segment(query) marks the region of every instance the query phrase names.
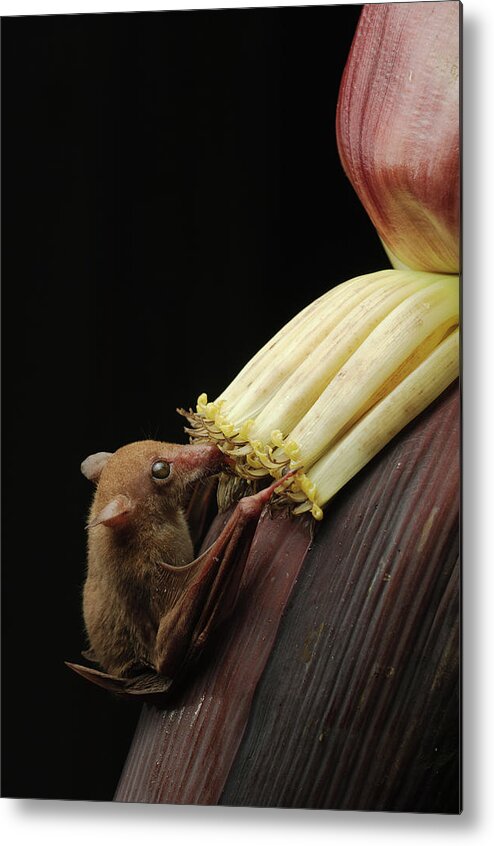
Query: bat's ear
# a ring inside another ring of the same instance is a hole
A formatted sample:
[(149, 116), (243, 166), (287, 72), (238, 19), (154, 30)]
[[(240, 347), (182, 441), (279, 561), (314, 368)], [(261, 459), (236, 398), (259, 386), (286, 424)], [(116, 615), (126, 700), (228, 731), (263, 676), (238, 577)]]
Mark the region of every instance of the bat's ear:
[(87, 457), (81, 464), (81, 471), (86, 478), (93, 482), (98, 482), (100, 476), (103, 468), (112, 454), (108, 452), (98, 452), (100, 453), (93, 454)]
[(135, 506), (131, 499), (125, 495), (118, 495), (104, 506), (98, 514), (88, 523), (87, 528), (92, 528), (98, 525), (103, 524), (109, 527), (118, 528), (127, 524), (132, 515)]

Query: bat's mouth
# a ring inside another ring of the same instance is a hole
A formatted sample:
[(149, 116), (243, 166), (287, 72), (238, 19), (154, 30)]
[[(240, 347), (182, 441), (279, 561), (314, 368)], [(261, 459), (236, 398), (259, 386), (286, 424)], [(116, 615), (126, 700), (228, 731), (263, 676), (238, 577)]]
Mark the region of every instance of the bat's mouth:
[(186, 477), (188, 482), (191, 483), (210, 476), (215, 475), (234, 466), (234, 462), (225, 455), (217, 446), (210, 444), (196, 444), (185, 447), (180, 458), (180, 467)]

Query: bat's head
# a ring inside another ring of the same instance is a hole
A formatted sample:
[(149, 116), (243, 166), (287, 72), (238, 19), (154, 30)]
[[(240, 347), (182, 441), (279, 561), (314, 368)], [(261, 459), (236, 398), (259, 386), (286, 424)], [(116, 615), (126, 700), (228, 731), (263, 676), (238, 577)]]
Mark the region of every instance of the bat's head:
[(97, 486), (89, 528), (102, 524), (115, 528), (129, 526), (134, 520), (152, 516), (159, 517), (178, 509), (184, 504), (190, 484), (218, 472), (225, 467), (225, 457), (218, 448), (211, 444), (179, 445), (150, 440), (145, 440), (129, 444), (112, 453), (102, 452), (91, 455), (81, 463), (81, 472)]

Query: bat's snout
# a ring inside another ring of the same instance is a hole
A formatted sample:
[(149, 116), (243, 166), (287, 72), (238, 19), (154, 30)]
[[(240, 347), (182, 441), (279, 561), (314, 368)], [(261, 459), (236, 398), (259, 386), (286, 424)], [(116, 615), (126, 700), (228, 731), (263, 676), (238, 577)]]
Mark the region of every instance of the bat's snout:
[(226, 468), (230, 463), (228, 458), (223, 454), (219, 448), (214, 445), (208, 444), (196, 444), (185, 447), (181, 459), (181, 466), (186, 473), (190, 473), (193, 478), (198, 478), (215, 474)]

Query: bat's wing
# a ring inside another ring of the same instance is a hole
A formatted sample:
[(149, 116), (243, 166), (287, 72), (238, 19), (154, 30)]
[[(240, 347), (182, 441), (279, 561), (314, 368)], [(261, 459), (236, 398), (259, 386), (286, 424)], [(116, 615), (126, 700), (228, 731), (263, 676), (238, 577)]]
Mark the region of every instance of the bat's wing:
[[(67, 666), (87, 680), (111, 692), (130, 699), (158, 700), (177, 686), (191, 664), (195, 663), (211, 635), (229, 615), (234, 607), (246, 561), (261, 512), (276, 488), (283, 484), (278, 479), (262, 491), (240, 500), (220, 534), (210, 547), (186, 567), (177, 568), (162, 564), (164, 571), (180, 576), (184, 581), (181, 595), (170, 611), (161, 620), (156, 640), (155, 671), (152, 666), (137, 664), (130, 677), (123, 677), (108, 674), (100, 670), (68, 662)], [(94, 654), (90, 650), (83, 655), (90, 661), (94, 661)], [(283, 478), (289, 478), (293, 471)]]
[(208, 526), (214, 516), (216, 496), (215, 494), (218, 481), (216, 477), (211, 477), (197, 483), (191, 492), (190, 498), (186, 508), (186, 519), (195, 550), (199, 547), (203, 540)]
[(113, 693), (131, 699), (137, 698), (146, 699), (160, 698), (169, 691), (172, 686), (172, 680), (151, 671), (146, 671), (131, 677), (123, 677), (111, 675), (95, 669), (69, 662), (65, 662), (68, 667), (87, 680)]
[[(230, 614), (235, 604), (247, 558), (260, 515), (275, 489), (281, 487), (284, 482), (277, 480), (266, 488), (253, 495), (241, 499), (218, 537), (210, 547), (194, 561), (195, 573), (186, 586), (180, 598), (173, 607), (161, 620), (156, 641), (155, 665), (163, 675), (176, 678), (186, 672), (188, 666), (194, 663), (212, 634)], [(288, 479), (294, 472), (290, 472), (283, 478)]]
[(81, 653), (82, 657), (90, 663), (94, 664), (98, 664), (97, 658), (95, 652), (90, 648), (86, 650), (83, 650)]

